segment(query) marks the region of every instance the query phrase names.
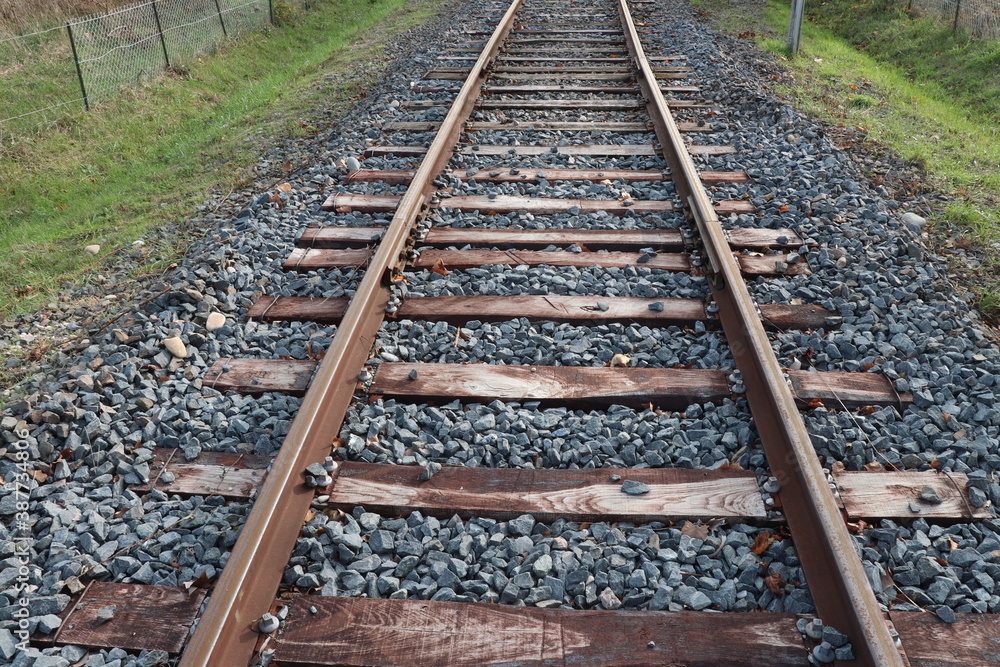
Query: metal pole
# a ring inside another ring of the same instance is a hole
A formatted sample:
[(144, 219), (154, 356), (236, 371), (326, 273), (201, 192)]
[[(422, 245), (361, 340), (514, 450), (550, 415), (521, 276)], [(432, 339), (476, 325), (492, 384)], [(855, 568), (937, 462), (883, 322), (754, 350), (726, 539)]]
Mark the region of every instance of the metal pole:
[(171, 68), (164, 36), (157, 7), (158, 0), (153, 0), (152, 7), (156, 25), (160, 39), (164, 57), (165, 58), (166, 68)]
[(804, 8), (804, 0), (792, 0), (788, 39), (787, 45), (791, 55), (795, 56), (799, 49)]
[(270, 21), (273, 25), (274, 23), (274, 8), (273, 1), (275, 0), (268, 0), (269, 14)]
[(953, 32), (957, 31), (958, 22), (960, 14), (961, 4), (961, 0), (956, 0), (956, 8), (953, 23)]
[(90, 111), (88, 96), (86, 90), (74, 37), (72, 31), (71, 24), (67, 21), (66, 26), (70, 41), (79, 83), (82, 93), (85, 106), (85, 110)]
[(223, 19), (221, 8), (219, 2), (219, 0), (215, 0), (215, 4), (217, 9), (217, 12), (224, 35), (225, 38), (228, 39), (228, 34), (227, 29), (225, 23)]

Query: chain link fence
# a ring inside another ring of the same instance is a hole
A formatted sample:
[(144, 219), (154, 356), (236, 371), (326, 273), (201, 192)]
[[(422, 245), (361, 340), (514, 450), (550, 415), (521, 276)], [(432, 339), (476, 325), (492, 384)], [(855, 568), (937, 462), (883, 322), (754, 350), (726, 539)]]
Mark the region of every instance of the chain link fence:
[(1000, 38), (1000, 0), (909, 0), (908, 8), (914, 10), (919, 14), (950, 22), (954, 29), (963, 29), (977, 37), (986, 38)]
[(155, 77), (167, 69), (181, 67), (231, 39), (273, 22), (276, 9), (310, 9), (311, 0), (144, 0), (109, 11), (78, 18), (61, 25), (25, 35), (0, 38), (0, 132), (23, 133), (40, 127), (68, 109), (87, 108), (118, 95), (122, 89)]

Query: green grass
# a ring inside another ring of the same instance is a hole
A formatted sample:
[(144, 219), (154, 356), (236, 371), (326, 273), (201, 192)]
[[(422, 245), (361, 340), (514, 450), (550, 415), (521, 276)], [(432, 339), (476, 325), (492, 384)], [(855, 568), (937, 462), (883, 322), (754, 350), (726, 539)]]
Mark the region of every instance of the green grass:
[[(353, 69), (352, 61), (377, 57), (389, 37), (427, 20), (444, 0), (317, 0), (314, 10), (296, 14), (287, 26), (249, 35), (177, 73), (151, 81), (92, 111), (67, 114), (40, 133), (17, 136), (4, 135), (0, 147), (0, 271), (0, 317), (38, 307), (51, 299), (65, 281), (82, 282), (95, 275), (108, 253), (125, 248), (147, 231), (183, 220), (213, 194), (218, 199), (252, 181), (252, 169), (271, 136), (307, 136), (317, 129), (302, 118), (323, 119), (325, 110), (346, 105), (361, 92), (364, 82), (336, 83), (328, 76)], [(143, 249), (145, 266), (138, 271), (158, 271), (184, 251), (183, 244)], [(82, 248), (90, 243), (103, 246), (98, 257), (82, 254)], [(0, 97), (14, 94), (7, 79), (0, 77)], [(22, 86), (16, 94), (31, 94)]]
[(914, 188), (947, 192), (956, 200), (933, 210), (930, 219), (944, 244), (953, 243), (955, 235), (960, 246), (970, 245), (980, 252), (983, 264), (966, 284), (984, 315), (1000, 319), (1000, 181), (1000, 42), (976, 40), (937, 22), (914, 18), (883, 0), (856, 3), (840, 0), (808, 5), (803, 29), (800, 55), (790, 59), (785, 45), (790, 9), (785, 1), (770, 0), (760, 17), (733, 16), (734, 9), (718, 0), (700, 0), (712, 3), (711, 16), (725, 15), (724, 27), (756, 20), (765, 26), (764, 34), (755, 35), (760, 46), (781, 57), (791, 76), (772, 86), (793, 105), (832, 124), (857, 128), (870, 148), (887, 148), (922, 170), (926, 182), (914, 184)]

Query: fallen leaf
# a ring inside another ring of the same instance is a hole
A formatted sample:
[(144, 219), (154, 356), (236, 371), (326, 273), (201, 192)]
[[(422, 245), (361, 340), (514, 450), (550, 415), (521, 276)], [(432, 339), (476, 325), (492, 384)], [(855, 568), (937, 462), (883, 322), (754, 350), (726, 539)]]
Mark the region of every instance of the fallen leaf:
[(445, 276), (449, 275), (449, 271), (446, 269), (442, 260), (437, 259), (434, 264), (430, 270), (430, 272)]
[(779, 571), (775, 571), (770, 575), (766, 576), (764, 580), (767, 587), (772, 594), (781, 597), (784, 593), (784, 587), (786, 584)]
[(709, 532), (709, 527), (695, 524), (688, 520), (681, 529), (681, 533), (690, 537), (701, 540), (707, 539)]
[(864, 468), (865, 470), (871, 472), (880, 472), (884, 470), (883, 466), (875, 461), (865, 463)]
[(835, 474), (840, 473), (845, 471), (845, 464), (841, 461), (834, 461), (831, 465), (831, 472)]
[(822, 400), (818, 398), (813, 398), (815, 399), (810, 400), (808, 404), (808, 408), (815, 409), (824, 407)]
[(949, 546), (949, 551), (955, 551), (958, 547), (959, 546), (957, 542), (950, 536), (948, 536), (947, 539)]
[(789, 211), (788, 206), (784, 205), (783, 205), (779, 207), (778, 210), (781, 214), (782, 213)]
[(290, 183), (286, 182), (281, 184), (276, 188), (281, 192), (289, 192), (293, 189)]
[(202, 588), (202, 589), (210, 587), (210, 579), (207, 574), (207, 571), (203, 571), (197, 578), (182, 583), (182, 587), (186, 590), (189, 590), (193, 588)]
[(766, 551), (773, 541), (773, 537), (769, 531), (764, 530), (757, 535), (751, 548), (751, 551), (755, 554), (759, 555)]

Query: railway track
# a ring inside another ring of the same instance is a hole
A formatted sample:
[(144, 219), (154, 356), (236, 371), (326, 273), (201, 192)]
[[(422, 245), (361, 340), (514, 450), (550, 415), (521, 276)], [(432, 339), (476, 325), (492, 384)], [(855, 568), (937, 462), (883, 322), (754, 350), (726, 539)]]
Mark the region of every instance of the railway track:
[(795, 298), (758, 304), (761, 284), (809, 278), (826, 245), (746, 196), (750, 175), (732, 165), (740, 130), (709, 93), (714, 84), (640, 17), (657, 14), (654, 2), (514, 0), (456, 30), (458, 41), (394, 107), (403, 119), (383, 122), (381, 137), (345, 166), (344, 178), (321, 206), (330, 215), (303, 230), (282, 268), (312, 281), (327, 273), (353, 280), (350, 297), (264, 294), (246, 312), (251, 321), (336, 325), (328, 349), (304, 359), (219, 358), (202, 379), (208, 390), (254, 394), (305, 395), (277, 456), (210, 454), (183, 463), (168, 450), (158, 449), (148, 490), (255, 500), (218, 580), (171, 592), (138, 585), (90, 584), (68, 614), (55, 643), (150, 648), (149, 642), (98, 612), (115, 599), (150, 616), (158, 606), (178, 626), (164, 648), (184, 665), (244, 665), (264, 655), (282, 665), (696, 665), (796, 665), (820, 662), (873, 665), (989, 664), (1000, 634), (993, 614), (965, 615), (948, 625), (929, 613), (889, 611), (858, 546), (866, 524), (919, 518), (946, 524), (990, 519), (989, 511), (971, 504), (965, 473), (847, 470), (817, 453), (803, 414), (835, 411), (857, 424), (876, 409), (905, 413), (915, 396), (871, 368), (809, 369), (778, 350), (799, 332), (836, 332), (845, 313)]

